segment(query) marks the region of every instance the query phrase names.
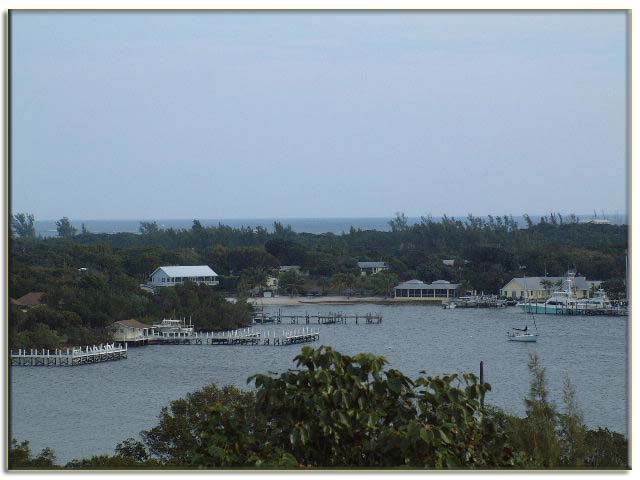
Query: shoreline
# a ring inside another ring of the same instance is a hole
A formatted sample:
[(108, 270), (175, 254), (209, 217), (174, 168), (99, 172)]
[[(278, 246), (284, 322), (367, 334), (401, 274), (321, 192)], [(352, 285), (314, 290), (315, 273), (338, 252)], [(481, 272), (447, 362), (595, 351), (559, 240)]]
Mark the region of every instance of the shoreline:
[[(278, 296), (274, 297), (250, 297), (246, 300), (253, 305), (268, 306), (285, 306), (308, 305), (337, 305), (370, 304), (397, 305), (410, 304), (415, 305), (420, 304), (432, 306), (441, 306), (442, 299), (432, 300), (414, 300), (396, 299), (392, 297), (358, 297), (336, 296), (306, 297), (307, 296)], [(236, 297), (227, 297), (226, 300), (232, 302), (236, 302)]]

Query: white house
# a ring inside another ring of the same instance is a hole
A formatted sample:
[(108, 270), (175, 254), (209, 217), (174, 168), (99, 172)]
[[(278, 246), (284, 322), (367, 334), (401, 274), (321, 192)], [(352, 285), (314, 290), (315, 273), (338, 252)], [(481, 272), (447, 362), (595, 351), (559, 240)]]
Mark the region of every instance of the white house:
[(357, 262), (358, 266), (360, 269), (361, 275), (374, 274), (378, 273), (381, 271), (388, 269), (386, 262)]
[(218, 275), (208, 266), (204, 265), (198, 266), (163, 266), (156, 269), (149, 277), (149, 285), (153, 287), (161, 287), (174, 286), (188, 281), (196, 283), (202, 283), (208, 285), (218, 285), (219, 283), (217, 279)]

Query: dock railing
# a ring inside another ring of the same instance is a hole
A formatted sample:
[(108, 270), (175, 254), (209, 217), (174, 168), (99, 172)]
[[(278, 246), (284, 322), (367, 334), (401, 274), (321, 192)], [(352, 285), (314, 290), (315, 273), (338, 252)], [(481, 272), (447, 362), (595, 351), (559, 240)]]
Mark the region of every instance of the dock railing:
[(107, 343), (93, 346), (63, 348), (59, 349), (19, 349), (10, 351), (10, 366), (71, 366), (119, 360), (127, 358), (128, 348), (126, 344)]

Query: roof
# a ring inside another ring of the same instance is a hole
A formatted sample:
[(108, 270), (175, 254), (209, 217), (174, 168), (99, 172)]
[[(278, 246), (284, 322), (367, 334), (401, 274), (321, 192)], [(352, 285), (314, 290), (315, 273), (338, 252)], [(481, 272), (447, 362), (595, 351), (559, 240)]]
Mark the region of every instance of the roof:
[(280, 266), (279, 269), (281, 271), (285, 271), (297, 269), (300, 269), (301, 267), (297, 265), (283, 265), (285, 266)]
[(152, 277), (158, 270), (162, 270), (167, 276), (172, 277), (190, 277), (213, 276), (218, 276), (209, 266), (205, 265), (200, 265), (198, 266), (162, 266), (156, 269), (151, 275)]
[(29, 292), (21, 297), (10, 302), (17, 305), (26, 306), (34, 306), (42, 304), (42, 298), (45, 292)]
[[(556, 290), (561, 287), (554, 285), (550, 287), (546, 287), (542, 285), (542, 281), (548, 281), (554, 284), (559, 281), (564, 282), (568, 277), (517, 277), (512, 279), (509, 283), (516, 282), (526, 290), (536, 291), (543, 290)], [(579, 290), (589, 290), (591, 287), (591, 282), (587, 281), (585, 276), (576, 276), (573, 280), (573, 287)], [(507, 283), (503, 289), (509, 284)]]
[(124, 326), (132, 328), (138, 328), (140, 329), (149, 328), (153, 327), (151, 325), (145, 324), (134, 319), (130, 319), (126, 320), (117, 321), (113, 324), (118, 324)]
[(394, 288), (399, 289), (426, 289), (430, 288), (437, 289), (446, 289), (450, 290), (459, 288), (459, 284), (453, 284), (448, 281), (444, 280), (438, 280), (430, 284), (424, 282), (416, 279), (414, 279), (409, 281), (401, 283)]
[(387, 266), (386, 262), (380, 262), (382, 261), (378, 262), (357, 262), (359, 268), (386, 268)]

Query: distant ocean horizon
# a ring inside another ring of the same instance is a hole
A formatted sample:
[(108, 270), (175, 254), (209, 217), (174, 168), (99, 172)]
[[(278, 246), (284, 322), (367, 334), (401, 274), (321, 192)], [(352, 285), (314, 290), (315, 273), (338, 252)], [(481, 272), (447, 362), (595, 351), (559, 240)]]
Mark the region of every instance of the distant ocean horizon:
[[(368, 230), (389, 231), (390, 227), (389, 222), (395, 217), (346, 217), (342, 218), (305, 218), (219, 219), (198, 219), (204, 227), (216, 226), (220, 224), (235, 228), (246, 227), (261, 227), (273, 232), (275, 222), (279, 222), (286, 226), (290, 225), (293, 231), (300, 233), (310, 233), (315, 234), (328, 233), (339, 234), (343, 232), (348, 233), (352, 227), (356, 229)], [(139, 233), (140, 222), (148, 222), (155, 221), (161, 229), (190, 229), (194, 219), (113, 219), (109, 220), (77, 219), (70, 219), (72, 225), (80, 231), (82, 223), (90, 233)], [(55, 220), (35, 220), (36, 236), (49, 237), (57, 235)], [(605, 219), (614, 224), (627, 224), (627, 214), (600, 214), (596, 217), (601, 220)], [(519, 227), (523, 229), (526, 224), (523, 216), (513, 216)], [(408, 224), (412, 225), (421, 222), (422, 217), (407, 217)], [(593, 219), (595, 215), (576, 215), (582, 223)], [(541, 215), (530, 215), (531, 220), (535, 223), (540, 220)], [(449, 218), (465, 220), (467, 216), (453, 216)], [(439, 221), (442, 216), (432, 216), (434, 221)], [(488, 219), (487, 215), (480, 218)]]

